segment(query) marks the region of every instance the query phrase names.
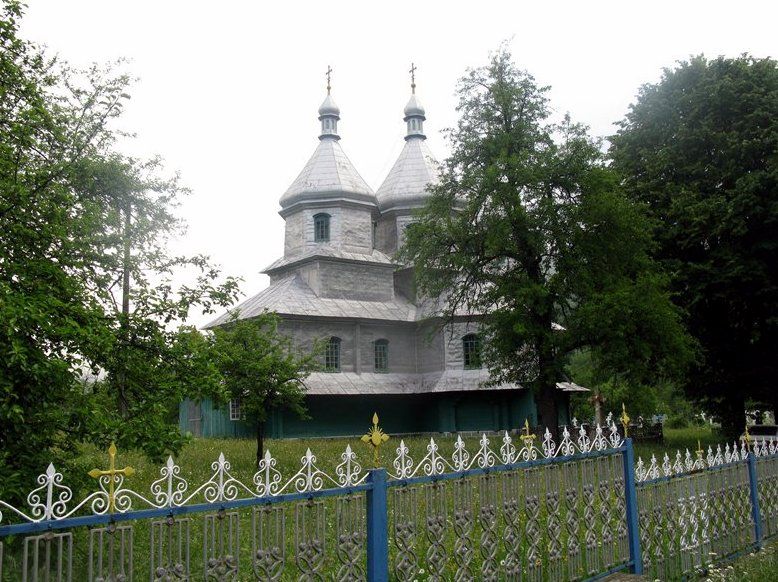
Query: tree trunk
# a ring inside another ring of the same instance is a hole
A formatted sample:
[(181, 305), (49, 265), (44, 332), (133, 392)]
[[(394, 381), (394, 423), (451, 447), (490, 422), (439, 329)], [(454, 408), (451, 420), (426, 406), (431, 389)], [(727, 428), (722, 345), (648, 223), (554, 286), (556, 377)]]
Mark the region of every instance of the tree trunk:
[(537, 395), (538, 424), (541, 429), (548, 428), (554, 439), (558, 439), (558, 409), (556, 393), (557, 374), (552, 333), (552, 311), (551, 306), (547, 305), (546, 310), (540, 317), (542, 333), (537, 336), (536, 341), (539, 371)]
[(734, 387), (730, 387), (727, 392), (727, 396), (721, 404), (721, 424), (723, 436), (728, 440), (737, 440), (743, 432), (745, 427), (745, 401), (742, 392)]
[(129, 405), (128, 401), (127, 372), (127, 357), (126, 352), (129, 340), (130, 295), (131, 249), (131, 206), (128, 202), (124, 209), (123, 255), (122, 292), (122, 301), (120, 318), (121, 334), (121, 349), (126, 351), (119, 358), (121, 368), (118, 374), (118, 397), (119, 411), (122, 418), (127, 418)]
[(549, 389), (549, 386), (541, 386), (538, 393), (537, 398), (538, 424), (542, 432), (546, 427), (551, 433), (555, 441), (558, 437), (558, 408), (555, 396), (555, 386)]
[(265, 425), (265, 421), (260, 421), (258, 420), (256, 424), (256, 440), (257, 444), (256, 459), (257, 467), (259, 467), (259, 464), (263, 457), (264, 453), (264, 441)]

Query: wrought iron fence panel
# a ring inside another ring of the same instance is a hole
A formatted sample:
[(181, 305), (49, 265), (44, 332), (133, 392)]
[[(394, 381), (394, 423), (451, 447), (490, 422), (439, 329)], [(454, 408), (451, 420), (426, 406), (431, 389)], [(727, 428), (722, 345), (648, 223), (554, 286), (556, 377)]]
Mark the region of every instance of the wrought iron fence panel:
[(639, 517), (644, 567), (649, 574), (659, 579), (677, 579), (685, 575), (702, 569), (718, 559), (752, 547), (754, 543), (754, 524), (750, 515), (749, 481), (747, 461), (739, 460), (731, 463), (672, 476), (659, 478), (638, 484)]
[[(492, 467), (404, 479), (388, 483), (392, 492), (389, 512), (391, 523), (390, 544), (393, 549), (391, 559), (393, 572), (398, 580), (565, 580), (582, 579), (612, 569), (624, 568), (630, 559), (626, 536), (624, 493), (615, 490), (624, 486), (624, 464), (621, 449), (608, 449), (595, 456), (562, 457), (529, 461), (519, 465), (496, 465)], [(591, 541), (588, 549), (584, 542), (587, 535)]]
[[(366, 470), (349, 445), (328, 471), (309, 448), (286, 476), (268, 450), (253, 473), (235, 469), (221, 453), (204, 479), (192, 483), (171, 457), (145, 491), (135, 486), (133, 468), (116, 466), (116, 447), (110, 447), (108, 468), (90, 470), (95, 489), (78, 498), (52, 463), (39, 477), (22, 508), (0, 500), (0, 580), (155, 580), (368, 580), (383, 568), (398, 580), (578, 580), (634, 566), (663, 579), (674, 579), (706, 567), (711, 562), (751, 548), (778, 532), (778, 452), (773, 444), (743, 442), (634, 461), (630, 440), (625, 442), (612, 421), (605, 427), (563, 429), (558, 443), (548, 431), (535, 435), (527, 423), (521, 433), (439, 442), (429, 439), (420, 455), (400, 441), (389, 469)], [(373, 463), (379, 463), (379, 447), (388, 439), (374, 419), (373, 429), (362, 440), (373, 448)]]
[(762, 524), (765, 537), (768, 538), (778, 535), (778, 456), (774, 454), (767, 457), (767, 451), (765, 451), (765, 456), (757, 459), (758, 489)]
[(389, 513), (393, 526), (393, 534), (391, 538), (394, 548), (392, 564), (393, 571), (398, 580), (405, 582), (409, 582), (415, 579), (419, 570), (418, 531), (419, 486), (402, 486), (393, 489), (391, 498), (392, 502), (389, 509)]
[(191, 575), (190, 563), (191, 547), (191, 519), (169, 517), (163, 520), (156, 520), (151, 522), (150, 555), (151, 578), (153, 582), (166, 582), (170, 580), (188, 580)]
[(73, 538), (70, 532), (60, 533), (48, 532), (41, 535), (25, 537), (24, 544), (22, 577), (23, 582), (42, 580), (60, 582), (71, 581), (73, 577)]

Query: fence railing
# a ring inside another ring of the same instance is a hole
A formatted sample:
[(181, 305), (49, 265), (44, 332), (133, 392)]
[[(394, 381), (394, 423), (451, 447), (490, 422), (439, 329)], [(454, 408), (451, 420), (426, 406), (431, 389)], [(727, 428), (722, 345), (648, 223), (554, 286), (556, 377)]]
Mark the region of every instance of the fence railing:
[[(564, 427), (558, 445), (547, 430), (540, 440), (527, 429), (518, 437), (505, 433), (496, 439), (483, 435), (472, 452), (458, 436), (448, 456), (432, 438), (416, 461), (403, 440), (389, 469), (365, 469), (349, 445), (332, 473), (321, 469), (310, 449), (300, 460), (300, 469), (286, 478), (268, 451), (250, 482), (234, 477), (230, 463), (222, 454), (211, 466), (210, 476), (197, 485), (189, 483), (171, 457), (145, 493), (129, 486), (134, 473), (130, 467), (116, 468), (116, 448), (110, 448), (108, 468), (89, 472), (98, 488), (78, 501), (53, 465), (40, 475), (24, 509), (0, 501), (0, 580), (272, 580), (333, 578), (339, 580), (503, 580), (561, 580), (597, 578), (619, 570), (643, 571), (664, 579), (678, 578), (714, 561), (752, 549), (778, 533), (778, 452), (773, 444), (744, 445), (688, 453), (635, 461), (631, 439), (623, 439), (615, 424), (589, 432), (580, 427), (575, 437)], [(363, 439), (379, 448), (386, 439), (375, 421), (374, 430)]]

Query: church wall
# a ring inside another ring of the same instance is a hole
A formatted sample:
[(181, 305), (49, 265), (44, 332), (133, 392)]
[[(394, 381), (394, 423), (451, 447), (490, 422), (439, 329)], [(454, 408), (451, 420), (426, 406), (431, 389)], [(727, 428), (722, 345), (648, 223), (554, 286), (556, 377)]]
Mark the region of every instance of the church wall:
[(445, 361), (444, 354), (444, 339), (440, 325), (437, 323), (425, 323), (418, 326), (416, 332), (416, 339), (418, 359), (418, 371), (422, 373), (443, 370)]
[[(526, 418), (535, 425), (535, 411), (531, 391), (527, 390), (498, 391), (494, 390), (480, 390), (476, 392), (458, 392), (431, 394), (405, 395), (326, 396), (313, 395), (306, 398), (309, 419), (301, 419), (289, 411), (274, 412), (266, 426), (267, 438), (310, 438), (330, 436), (362, 436), (374, 412), (378, 412), (382, 428), (394, 436), (411, 433), (476, 433), (520, 429)], [(202, 437), (224, 437), (253, 438), (255, 429), (252, 419), (230, 420), (227, 406), (217, 408), (207, 399), (198, 404), (202, 410)], [(192, 432), (192, 426), (182, 419), (179, 426), (183, 433)], [(182, 406), (187, 406), (190, 401), (185, 401)]]
[(457, 322), (446, 325), (444, 331), (445, 353), (446, 369), (462, 369), (464, 365), (462, 338), (465, 334), (478, 332), (478, 324), (474, 322)]
[(303, 212), (297, 212), (285, 217), (285, 245), (284, 256), (291, 256), (299, 254), (303, 251), (305, 243), (303, 234), (304, 230), (304, 222), (306, 217)]
[(388, 339), (389, 373), (415, 373), (417, 369), (416, 340), (414, 327), (407, 325), (403, 326), (389, 325), (365, 324), (360, 325), (360, 355), (362, 372), (373, 372), (375, 368), (375, 359), (374, 342), (379, 339)]
[[(325, 340), (333, 336), (341, 338), (340, 358), (341, 372), (355, 372), (355, 327), (354, 323), (287, 320), (283, 320), (279, 326), (279, 332), (293, 338), (294, 343), (305, 351), (311, 350), (315, 340)], [(323, 363), (323, 355), (321, 357)]]
[(328, 261), (321, 260), (319, 264), (319, 280), (320, 286), (319, 295), (323, 297), (353, 299), (371, 301), (381, 301), (393, 299), (394, 290), (393, 267)]
[(397, 236), (396, 223), (394, 217), (390, 215), (380, 218), (376, 226), (375, 245), (377, 249), (392, 257), (397, 250), (397, 244), (396, 246)]
[[(303, 208), (286, 216), (285, 235), (285, 249), (284, 256), (289, 257), (299, 254), (306, 250), (328, 245), (336, 246), (346, 251), (363, 254), (371, 254), (373, 249), (373, 222), (371, 209), (346, 206), (335, 207), (323, 205)], [(330, 242), (314, 242), (314, 214), (325, 213), (330, 215)]]

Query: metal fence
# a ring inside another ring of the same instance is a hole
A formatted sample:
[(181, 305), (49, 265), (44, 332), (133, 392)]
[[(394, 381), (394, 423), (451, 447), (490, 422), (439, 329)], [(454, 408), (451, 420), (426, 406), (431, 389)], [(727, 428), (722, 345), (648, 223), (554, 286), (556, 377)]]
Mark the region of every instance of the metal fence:
[[(676, 455), (675, 460), (634, 460), (632, 444), (613, 423), (590, 433), (580, 427), (574, 437), (564, 427), (558, 445), (547, 430), (540, 440), (526, 428), (520, 436), (481, 437), (476, 451), (468, 451), (463, 440), (457, 437), (451, 456), (444, 456), (433, 438), (420, 458), (415, 460), (402, 440), (390, 469), (364, 470), (350, 446), (333, 472), (322, 471), (310, 449), (301, 459), (299, 471), (286, 478), (278, 469), (278, 462), (268, 451), (249, 484), (233, 476), (229, 461), (222, 455), (212, 464), (210, 477), (194, 486), (170, 458), (147, 493), (131, 489), (132, 468), (116, 468), (114, 446), (109, 451), (108, 469), (90, 471), (99, 486), (78, 502), (53, 464), (40, 476), (23, 509), (0, 501), (0, 580), (168, 581), (173, 580), (591, 580), (619, 570), (644, 571), (662, 579), (679, 578), (716, 560), (748, 551), (778, 533), (778, 451), (763, 443), (748, 451), (745, 446)], [(386, 439), (375, 418), (373, 429), (362, 440), (379, 448)]]

